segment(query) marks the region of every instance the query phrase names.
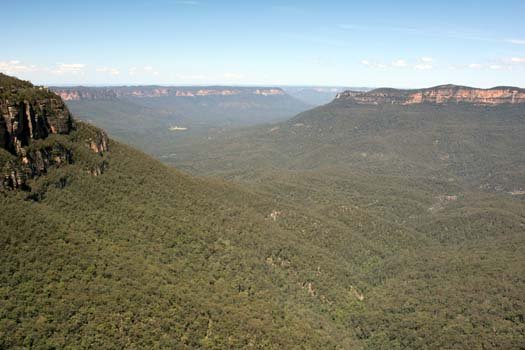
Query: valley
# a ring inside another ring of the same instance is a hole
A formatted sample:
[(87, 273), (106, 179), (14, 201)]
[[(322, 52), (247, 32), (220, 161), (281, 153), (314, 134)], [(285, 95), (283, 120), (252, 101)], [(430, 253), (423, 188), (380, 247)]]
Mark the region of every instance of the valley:
[(516, 350), (525, 350), (525, 50), (524, 1), (443, 1), (216, 1), (198, 0), (100, 1), (2, 1), (2, 45), (0, 52), (0, 350)]
[[(318, 349), (447, 348), (452, 342), (459, 348), (518, 348), (523, 345), (524, 282), (525, 224), (523, 117), (523, 104), (429, 103), (402, 105), (387, 103), (357, 103), (344, 92), (331, 102), (282, 121), (238, 128), (206, 129), (205, 136), (181, 130), (174, 139), (153, 131), (152, 125), (161, 126), (167, 116), (158, 114), (157, 97), (140, 97), (130, 100), (92, 96), (82, 106), (84, 118), (106, 125), (124, 140), (159, 158), (165, 165), (143, 153), (106, 137), (103, 132), (73, 118), (66, 107), (56, 110), (32, 108), (34, 113), (26, 127), (24, 115), (11, 108), (4, 118), (21, 121), (21, 130), (8, 125), (4, 132), (23, 142), (5, 158), (4, 179), (11, 179), (10, 163), (28, 175), (22, 187), (4, 190), (1, 200), (2, 253), (0, 346), (7, 348), (26, 346), (64, 348), (68, 346), (114, 348), (126, 343), (143, 348), (293, 348)], [(6, 105), (41, 105), (45, 98), (61, 101), (52, 92), (3, 76)], [(40, 150), (54, 159), (60, 145), (68, 150), (68, 162), (45, 161), (46, 168), (35, 174), (23, 155)], [(51, 126), (55, 115), (69, 117), (71, 126), (60, 135), (37, 134), (32, 123)], [(70, 109), (75, 109), (76, 97), (65, 101)], [(219, 123), (224, 121), (219, 113), (208, 115)]]

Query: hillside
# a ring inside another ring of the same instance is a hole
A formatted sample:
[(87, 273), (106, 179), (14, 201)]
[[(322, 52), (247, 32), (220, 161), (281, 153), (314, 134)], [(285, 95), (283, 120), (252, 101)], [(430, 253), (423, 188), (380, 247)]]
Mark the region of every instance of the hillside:
[[(353, 169), (327, 156), (308, 161), (331, 129), (317, 135), (293, 134), (298, 122), (327, 124), (334, 114), (319, 119), (319, 109), (298, 116), (290, 122), (241, 131), (230, 137), (199, 146), (213, 157), (222, 153), (224, 167), (201, 157), (195, 162), (201, 172), (220, 172), (225, 178), (244, 178), (243, 185), (193, 177), (165, 166), (146, 155), (105, 136), (98, 128), (76, 121), (56, 95), (27, 83), (12, 81), (20, 86), (10, 88), (4, 106), (29, 106), (31, 119), (50, 126), (48, 134), (25, 139), (18, 152), (6, 149), (6, 164), (33, 165), (22, 158), (43, 145), (63, 145), (70, 161), (50, 164), (44, 171), (27, 178), (27, 188), (4, 187), (0, 196), (0, 348), (199, 348), (199, 349), (440, 349), (455, 343), (455, 348), (521, 348), (524, 344), (524, 221), (522, 197), (490, 192), (460, 192), (456, 201), (451, 196), (464, 189), (460, 183), (366, 172), (369, 166)], [(3, 120), (17, 120), (21, 126), (28, 114), (2, 109)], [(53, 120), (70, 120), (61, 134), (53, 133)], [(35, 107), (50, 104), (62, 107), (50, 110)], [(91, 171), (93, 165), (104, 164), (99, 171)], [(292, 154), (290, 146), (306, 152)], [(436, 211), (429, 211), (428, 206), (438, 203)], [(309, 141), (293, 146), (300, 139)]]
[[(322, 262), (313, 263), (309, 258), (327, 256), (326, 248), (314, 242), (299, 243), (300, 237), (285, 224), (272, 223), (271, 214), (276, 204), (223, 183), (192, 179), (116, 142), (108, 141), (100, 130), (74, 120), (60, 98), (47, 90), (2, 75), (2, 132), (6, 134), (2, 151), (10, 156), (2, 157), (5, 181), (0, 189), (1, 231), (0, 348), (96, 348), (100, 349), (135, 348), (291, 348), (298, 344), (305, 344), (307, 348), (335, 347), (336, 338), (353, 340), (353, 333), (337, 336), (338, 325), (330, 322), (330, 311), (304, 287), (318, 278), (311, 275)], [(326, 269), (341, 275), (350, 265), (345, 262), (336, 268), (337, 258), (326, 259)], [(307, 223), (312, 218), (300, 217), (305, 228), (301, 235), (312, 235)], [(329, 274), (321, 280), (333, 285), (337, 275)], [(19, 169), (24, 176), (15, 176), (11, 182), (13, 168)], [(94, 164), (104, 164), (96, 172), (90, 167)], [(290, 209), (287, 215), (300, 216)]]
[[(309, 222), (316, 220), (284, 205), (278, 205), (289, 216), (298, 218), (292, 225), (284, 219), (282, 224), (271, 218), (276, 203), (224, 183), (194, 179), (166, 167), (141, 153), (115, 142), (104, 140), (102, 150), (92, 145), (92, 136), (102, 133), (92, 127), (74, 120), (62, 103), (61, 109), (51, 110), (31, 108), (33, 120), (40, 120), (42, 125), (51, 125), (59, 117), (69, 120), (71, 126), (57, 135), (28, 138), (5, 164), (16, 163), (31, 170), (33, 162), (23, 160), (31, 149), (42, 150), (41, 145), (63, 145), (69, 157), (67, 162), (49, 164), (43, 171), (28, 178), (24, 187), (3, 187), (0, 202), (1, 217), (0, 324), (0, 348), (87, 348), (112, 349), (125, 347), (140, 348), (292, 348), (302, 343), (304, 348), (335, 347), (338, 342), (355, 342), (354, 332), (339, 333), (340, 325), (329, 320), (335, 309), (319, 299), (317, 293), (333, 293), (341, 287), (330, 289), (347, 271), (360, 269), (335, 256), (329, 256), (327, 248), (318, 242), (303, 242), (304, 237), (313, 235)], [(9, 86), (10, 94), (1, 102), (8, 106), (36, 106), (45, 101), (61, 102), (57, 96), (45, 90), (12, 80), (20, 86)], [(14, 125), (24, 125), (26, 113), (16, 114), (15, 109), (2, 107), (3, 120), (15, 120)], [(88, 165), (99, 158), (104, 161), (104, 172), (92, 173)], [(312, 273), (322, 267), (331, 273), (321, 277)], [(354, 249), (365, 249), (363, 244)], [(327, 287), (316, 287), (325, 282)], [(299, 236), (296, 230), (303, 227)]]
[[(490, 299), (484, 293), (491, 288), (494, 301), (513, 304), (518, 315), (525, 310), (521, 277), (525, 270), (524, 262), (514, 253), (524, 249), (525, 207), (525, 175), (524, 103), (505, 103), (489, 106), (472, 102), (452, 103), (423, 102), (409, 105), (391, 103), (391, 98), (400, 94), (392, 89), (393, 94), (384, 94), (380, 99), (358, 104), (352, 99), (339, 98), (329, 104), (300, 114), (287, 122), (222, 133), (209, 140), (200, 140), (178, 145), (176, 154), (161, 159), (195, 174), (218, 176), (315, 212), (321, 217), (334, 219), (346, 225), (357, 224), (355, 211), (365, 211), (374, 225), (378, 218), (421, 235), (431, 242), (432, 249), (409, 254), (399, 251), (402, 267), (388, 261), (381, 269), (395, 268), (396, 272), (374, 289), (374, 302), (365, 306), (359, 327), (363, 327), (369, 348), (446, 348), (453, 342), (457, 348), (519, 348), (525, 344), (524, 324), (522, 318), (504, 317), (491, 329), (482, 324), (488, 314), (499, 314), (494, 307), (483, 304)], [(516, 327), (514, 341), (502, 340), (500, 331)], [(383, 236), (372, 235), (369, 239), (377, 243)]]
[[(479, 105), (475, 103), (446, 104), (425, 102), (407, 105), (399, 105), (390, 101), (404, 91), (400, 91), (365, 103), (342, 95), (331, 103), (300, 114), (286, 122), (266, 126), (262, 126), (216, 135), (212, 140), (203, 142), (196, 140), (186, 148), (182, 143), (173, 161), (198, 173), (214, 173), (231, 168), (237, 175), (246, 170), (265, 172), (269, 165), (285, 170), (316, 170), (336, 167), (351, 171), (359, 170), (375, 174), (415, 177), (430, 177), (446, 181), (451, 177), (456, 181), (474, 188), (479, 187), (499, 192), (517, 192), (525, 187), (521, 174), (525, 171), (524, 140), (521, 136), (525, 131), (523, 111), (525, 104), (506, 103), (494, 106)], [(219, 159), (218, 154), (224, 155), (222, 165), (212, 163)], [(191, 158), (186, 167), (184, 155), (186, 151)], [(373, 98), (376, 92), (358, 93)], [(203, 153), (199, 154), (199, 145), (203, 145)]]

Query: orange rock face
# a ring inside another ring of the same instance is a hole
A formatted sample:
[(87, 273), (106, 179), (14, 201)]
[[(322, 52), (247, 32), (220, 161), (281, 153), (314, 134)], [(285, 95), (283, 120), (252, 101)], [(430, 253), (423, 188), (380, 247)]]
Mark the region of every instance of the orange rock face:
[(107, 88), (89, 88), (84, 87), (80, 88), (56, 88), (52, 90), (65, 101), (95, 100), (106, 99), (113, 99), (117, 97), (115, 93), (111, 89)]
[(337, 95), (336, 100), (345, 100), (360, 104), (395, 104), (406, 105), (427, 103), (436, 104), (469, 103), (479, 105), (492, 105), (525, 103), (525, 89), (521, 89), (516, 87), (497, 87), (489, 89), (480, 89), (450, 85), (445, 85), (427, 89), (415, 90), (378, 89), (368, 92), (362, 92), (346, 91)]
[(404, 104), (414, 104), (427, 102), (439, 104), (452, 102), (453, 103), (459, 103), (464, 102), (477, 104), (492, 105), (507, 103), (525, 103), (525, 91), (519, 89), (507, 88), (483, 90), (484, 89), (477, 89), (461, 88), (456, 90), (448, 88), (450, 89), (442, 89), (420, 92), (411, 94)]
[(80, 100), (81, 98), (79, 93), (77, 92), (79, 91), (60, 91), (56, 93), (65, 101), (73, 101)]

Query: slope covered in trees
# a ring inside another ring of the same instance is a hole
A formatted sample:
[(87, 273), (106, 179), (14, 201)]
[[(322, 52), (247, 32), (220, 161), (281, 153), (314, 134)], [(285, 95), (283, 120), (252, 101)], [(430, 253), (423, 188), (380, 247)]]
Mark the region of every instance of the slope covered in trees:
[[(74, 161), (47, 169), (28, 181), (28, 188), (0, 192), (0, 348), (87, 348), (110, 349), (133, 348), (276, 349), (352, 349), (519, 348), (524, 346), (524, 210), (523, 198), (489, 187), (480, 190), (475, 181), (486, 181), (487, 177), (472, 177), (453, 166), (439, 168), (432, 178), (430, 163), (409, 153), (381, 148), (389, 161), (370, 156), (380, 145), (372, 143), (373, 135), (395, 129), (399, 135), (427, 123), (412, 125), (400, 111), (396, 129), (374, 113), (366, 117), (364, 109), (349, 119), (347, 106), (337, 111), (314, 110), (286, 123), (240, 131), (195, 147), (193, 156), (181, 146), (181, 154), (194, 157), (194, 169), (181, 160), (182, 167), (202, 173), (217, 174), (240, 183), (192, 177), (166, 166), (142, 153), (112, 140), (101, 155), (93, 151), (89, 141), (98, 134), (93, 127), (76, 122), (70, 133), (33, 141), (35, 145), (58, 142), (69, 145)], [(505, 168), (506, 187), (521, 183), (506, 174), (520, 173), (520, 156), (509, 156), (497, 163), (517, 166)], [(89, 165), (104, 160), (104, 171), (93, 175)], [(359, 137), (368, 137), (366, 158), (359, 147)], [(521, 118), (508, 112), (506, 119), (509, 123)], [(498, 132), (507, 133), (504, 121)], [(500, 139), (502, 150), (510, 146)], [(515, 150), (521, 141), (513, 139)], [(225, 165), (213, 159), (221, 156)]]
[[(524, 105), (479, 106), (467, 103), (450, 105), (422, 104), (407, 106), (387, 104), (355, 104), (350, 101), (337, 100), (332, 103), (303, 113), (287, 122), (224, 133), (206, 141), (199, 140), (179, 145), (177, 154), (162, 159), (195, 174), (218, 176), (315, 212), (325, 219), (336, 220), (349, 226), (362, 224), (355, 216), (356, 211), (366, 211), (371, 225), (377, 225), (379, 218), (421, 235), (426, 243), (416, 242), (417, 253), (409, 253), (398, 245), (397, 261), (384, 262), (376, 271), (393, 273), (376, 285), (360, 313), (357, 329), (363, 330), (360, 336), (370, 348), (446, 348), (454, 344), (457, 348), (524, 347), (525, 341), (523, 315), (525, 311), (522, 294), (525, 289), (521, 278), (525, 265), (519, 257), (524, 248), (525, 216), (524, 188), (525, 170)], [(381, 228), (379, 234), (367, 235), (368, 239), (380, 245), (391, 245), (382, 240), (388, 231)], [(504, 315), (510, 308), (515, 316)]]

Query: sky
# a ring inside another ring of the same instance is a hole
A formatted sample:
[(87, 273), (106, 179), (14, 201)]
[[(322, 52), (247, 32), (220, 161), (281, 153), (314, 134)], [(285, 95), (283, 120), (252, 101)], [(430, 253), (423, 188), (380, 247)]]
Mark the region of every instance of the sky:
[(276, 85), (349, 86), (417, 88), (449, 83), (481, 87), (508, 85), (525, 87), (525, 0), (489, 1), (382, 1), (303, 1), (115, 0), (65, 1), (59, 0), (19, 1), (1, 0), (1, 29), (0, 71), (43, 85), (125, 85), (151, 84), (174, 85)]

